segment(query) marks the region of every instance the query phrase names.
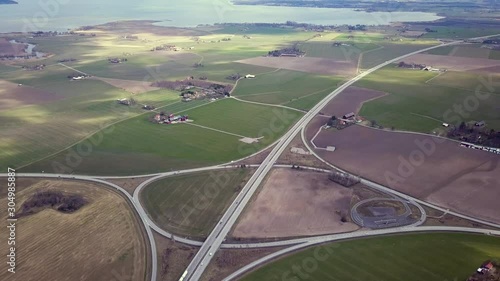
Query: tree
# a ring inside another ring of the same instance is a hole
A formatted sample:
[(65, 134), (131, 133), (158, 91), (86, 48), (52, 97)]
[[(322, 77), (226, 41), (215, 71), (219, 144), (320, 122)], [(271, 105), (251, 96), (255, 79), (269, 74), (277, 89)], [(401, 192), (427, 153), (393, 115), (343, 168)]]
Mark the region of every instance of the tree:
[(372, 127), (376, 127), (377, 125), (377, 124), (376, 120), (371, 120), (370, 122)]
[(466, 125), (464, 121), (462, 121), (459, 126), (459, 130), (464, 130), (466, 127)]

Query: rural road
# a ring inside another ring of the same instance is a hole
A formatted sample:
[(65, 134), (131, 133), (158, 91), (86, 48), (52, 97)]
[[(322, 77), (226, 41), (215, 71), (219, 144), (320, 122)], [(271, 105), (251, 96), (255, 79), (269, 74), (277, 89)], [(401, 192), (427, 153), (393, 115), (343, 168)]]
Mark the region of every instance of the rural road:
[(214, 254), (219, 248), (221, 244), (233, 226), (239, 216), (265, 177), (271, 169), (278, 158), (293, 139), (295, 135), (313, 119), (320, 111), (324, 107), (335, 97), (351, 85), (368, 75), (386, 66), (409, 56), (444, 46), (453, 45), (463, 41), (454, 41), (452, 42), (443, 44), (427, 48), (404, 55), (385, 62), (358, 75), (342, 85), (331, 93), (316, 105), (308, 112), (280, 139), (278, 143), (262, 163), (233, 202), (229, 207), (218, 224), (208, 237), (189, 265), (182, 280), (196, 281), (200, 279), (202, 274), (210, 262)]
[[(237, 219), (251, 198), (279, 157), (297, 134), (313, 119), (328, 102), (354, 83), (377, 70), (406, 57), (440, 47), (457, 44), (464, 41), (455, 41), (419, 50), (388, 61), (362, 73), (342, 85), (326, 97), (308, 112), (282, 137), (277, 141), (275, 146), (250, 179), (224, 214), (220, 222), (210, 234), (204, 243), (179, 237), (174, 237), (177, 241), (191, 245), (202, 246), (187, 268), (185, 275), (181, 280), (199, 280), (202, 274), (227, 235), (232, 228)], [(156, 281), (157, 273), (157, 261), (155, 240), (152, 233), (152, 229), (167, 237), (171, 237), (171, 234), (163, 230), (151, 221), (140, 203), (139, 196), (140, 191), (148, 184), (159, 179), (177, 174), (188, 173), (220, 169), (232, 168), (232, 166), (215, 166), (141, 176), (133, 177), (152, 177), (144, 182), (137, 188), (132, 196), (125, 190), (119, 186), (105, 181), (105, 179), (122, 178), (129, 178), (131, 177), (105, 177), (70, 175), (48, 174), (43, 173), (35, 174), (18, 174), (19, 177), (59, 178), (85, 180), (105, 184), (114, 188), (123, 193), (130, 201), (139, 215), (145, 228), (149, 239), (152, 255), (151, 260), (152, 266), (151, 281)], [(270, 246), (291, 245), (298, 243), (303, 243), (294, 247), (301, 248), (328, 241), (325, 237), (313, 237), (309, 238), (298, 239), (258, 244)], [(343, 235), (351, 235), (351, 238), (373, 235), (373, 233), (387, 234), (400, 232), (425, 231), (425, 227), (413, 228), (408, 227), (366, 232), (359, 232)], [(431, 205), (377, 184), (362, 180), (363, 183), (402, 197), (426, 205)], [(257, 245), (256, 244), (240, 244), (233, 246), (236, 248)], [(499, 35), (471, 38), (474, 39), (481, 39)], [(457, 214), (461, 217), (474, 220), (463, 215)], [(500, 227), (499, 225), (484, 223), (496, 227)], [(494, 230), (490, 232), (499, 235)], [(458, 215), (450, 211), (451, 215)], [(346, 239), (344, 238), (330, 238), (335, 239)], [(7, 174), (0, 174), (1, 177)]]
[(431, 232), (454, 232), (471, 233), (491, 235), (500, 236), (500, 230), (489, 230), (472, 228), (458, 227), (427, 226), (422, 226), (420, 227), (405, 227), (384, 229), (378, 230), (362, 231), (318, 237), (310, 238), (305, 242), (276, 252), (255, 261), (241, 268), (224, 279), (222, 281), (229, 281), (234, 279), (246, 272), (256, 267), (267, 263), (285, 254), (316, 245), (324, 243), (342, 240), (358, 238), (405, 233), (415, 233), (422, 232), (426, 233)]
[[(222, 242), (232, 228), (237, 219), (265, 177), (271, 169), (278, 158), (301, 129), (307, 125), (320, 111), (324, 107), (334, 98), (350, 86), (366, 76), (386, 66), (413, 55), (446, 46), (454, 45), (462, 42), (465, 40), (459, 40), (426, 48), (389, 60), (358, 75), (345, 83), (331, 93), (316, 105), (308, 112), (280, 139), (278, 143), (262, 163), (233, 202), (229, 207), (218, 224), (208, 237), (189, 265), (181, 280), (182, 281), (188, 280), (193, 281), (199, 280), (212, 258), (214, 253), (218, 250)], [(472, 38), (473, 39), (479, 39), (491, 37), (495, 35)]]

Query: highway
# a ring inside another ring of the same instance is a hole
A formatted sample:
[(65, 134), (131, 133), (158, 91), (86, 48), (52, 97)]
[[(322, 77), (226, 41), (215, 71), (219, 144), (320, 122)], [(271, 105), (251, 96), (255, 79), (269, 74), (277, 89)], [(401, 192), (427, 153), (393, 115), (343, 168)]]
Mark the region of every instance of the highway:
[(188, 280), (195, 281), (199, 280), (202, 274), (210, 262), (214, 254), (219, 248), (222, 242), (230, 231), (242, 211), (275, 163), (278, 158), (301, 129), (307, 125), (320, 111), (324, 107), (335, 97), (350, 86), (366, 76), (388, 65), (410, 56), (437, 48), (457, 44), (464, 41), (455, 41), (426, 48), (395, 58), (368, 70), (358, 75), (345, 83), (331, 93), (317, 104), (298, 121), (279, 141), (268, 156), (250, 179), (223, 216), (220, 222), (210, 234), (188, 267), (186, 277), (182, 280)]
[(259, 259), (241, 268), (224, 279), (222, 281), (229, 281), (234, 279), (246, 272), (256, 267), (267, 263), (283, 255), (308, 247), (320, 244), (342, 240), (377, 236), (404, 233), (415, 233), (422, 232), (426, 233), (431, 232), (452, 232), (471, 233), (491, 235), (500, 236), (500, 230), (489, 230), (473, 228), (457, 227), (427, 226), (421, 226), (419, 227), (406, 227), (383, 229), (378, 230), (362, 231), (318, 237), (310, 238), (306, 242), (281, 250)]
[[(217, 250), (221, 247), (222, 243), (249, 201), (277, 160), (293, 139), (330, 101), (347, 88), (364, 77), (383, 67), (412, 55), (445, 46), (457, 44), (464, 41), (454, 41), (413, 52), (388, 61), (362, 73), (348, 81), (331, 93), (309, 111), (282, 137), (272, 145), (276, 144), (270, 153), (258, 168), (226, 211), (217, 225), (204, 242), (195, 241), (181, 237), (174, 237), (176, 241), (190, 245), (201, 247), (187, 268), (184, 280), (199, 280)], [(172, 175), (220, 169), (235, 168), (231, 164), (208, 167), (138, 176), (133, 177), (152, 177), (139, 185), (132, 196), (125, 190), (119, 186), (105, 181), (107, 179), (130, 178), (130, 176), (118, 177), (105, 177), (77, 175), (48, 174), (44, 173), (22, 174), (16, 176), (21, 177), (60, 178), (68, 179), (85, 180), (108, 185), (123, 193), (132, 204), (139, 215), (148, 235), (152, 255), (151, 260), (151, 281), (156, 281), (157, 273), (157, 261), (155, 241), (151, 229), (166, 237), (173, 237), (173, 235), (161, 229), (150, 219), (140, 202), (139, 197), (140, 191), (146, 186), (152, 182)], [(391, 229), (326, 236), (304, 238), (264, 243), (238, 244), (225, 244), (225, 248), (269, 247), (299, 244), (291, 248), (301, 248), (329, 241), (328, 239), (348, 239), (340, 235), (346, 235), (352, 238), (357, 237), (405, 232), (425, 231), (426, 227), (404, 227)], [(415, 202), (436, 207), (430, 204), (404, 194), (399, 193), (381, 185), (362, 179), (362, 183)], [(485, 222), (452, 212), (447, 213), (496, 227), (500, 226), (495, 224)], [(492, 35), (471, 39), (481, 39), (499, 35)], [(489, 231), (497, 235), (497, 231)], [(1, 177), (7, 174), (0, 174)]]

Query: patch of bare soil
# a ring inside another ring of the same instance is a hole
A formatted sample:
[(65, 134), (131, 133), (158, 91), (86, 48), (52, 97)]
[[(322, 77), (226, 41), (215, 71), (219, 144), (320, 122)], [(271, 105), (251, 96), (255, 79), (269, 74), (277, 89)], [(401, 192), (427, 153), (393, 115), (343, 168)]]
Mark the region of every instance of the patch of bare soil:
[(342, 222), (343, 218), (348, 217), (353, 191), (329, 180), (327, 174), (302, 170), (280, 168), (274, 169), (254, 201), (249, 206), (235, 228), (232, 236), (236, 238), (267, 238), (315, 235), (346, 232), (357, 230), (358, 226), (349, 222)]
[(157, 281), (178, 281), (198, 250), (198, 248), (185, 245), (178, 242), (175, 242), (153, 231), (157, 248), (158, 262), (158, 268)]
[(305, 151), (309, 151), (302, 141), (301, 135), (299, 133), (292, 141), (290, 144), (280, 156), (277, 161), (277, 164), (294, 165), (304, 166), (325, 169), (332, 169), (328, 165), (321, 161), (311, 154), (301, 154), (296, 152), (292, 152), (292, 148), (297, 148), (302, 149)]
[(427, 215), (427, 219), (423, 225), (428, 226), (452, 226), (465, 227), (476, 228), (491, 229), (495, 229), (495, 228), (482, 224), (478, 223), (445, 213), (441, 211), (425, 206), (423, 207)]
[(215, 255), (214, 260), (210, 264), (205, 272), (202, 276), (201, 281), (217, 281), (222, 280), (226, 277), (240, 268), (261, 258), (283, 249), (284, 247), (272, 247), (274, 248), (251, 249), (220, 249)]
[(21, 56), (26, 55), (25, 48), (26, 48), (25, 44), (14, 43), (8, 42), (10, 41), (5, 38), (0, 38), (0, 56)]
[(143, 182), (149, 179), (150, 177), (139, 177), (137, 178), (116, 179), (102, 179), (104, 180), (111, 183), (115, 184), (125, 189), (132, 196), (134, 192), (137, 187)]
[(366, 102), (386, 95), (386, 93), (370, 89), (362, 88), (360, 87), (350, 86), (337, 96), (330, 102), (321, 110), (322, 113), (329, 116), (334, 115), (340, 117), (351, 112), (358, 113), (364, 103)]
[(353, 173), (413, 196), (430, 202), (443, 207), (486, 220), (500, 223), (500, 205), (497, 200), (500, 196), (500, 173), (499, 156), (492, 153), (461, 147), (459, 143), (430, 136), (418, 134), (383, 131), (361, 126), (352, 126), (340, 131), (324, 130), (316, 138), (315, 143), (320, 147), (335, 146), (336, 150), (332, 152), (321, 150), (316, 151), (320, 156), (334, 165)]
[(237, 62), (247, 64), (273, 68), (278, 68), (313, 73), (329, 75), (350, 76), (355, 75), (357, 66), (356, 64), (350, 61), (341, 61), (332, 59), (311, 57), (256, 57), (254, 58), (246, 59), (237, 61)]
[(45, 91), (28, 86), (24, 85), (21, 85), (3, 80), (0, 80), (0, 110), (3, 110), (15, 108), (26, 105), (41, 104), (62, 99), (65, 97), (61, 96), (54, 93)]
[(500, 61), (491, 59), (481, 58), (475, 58), (452, 56), (439, 55), (423, 54), (417, 54), (401, 60), (408, 63), (412, 63), (423, 64), (431, 66), (438, 68), (444, 68), (449, 70), (460, 71), (473, 71), (478, 69), (489, 68), (500, 66)]
[(255, 155), (240, 161), (233, 163), (235, 165), (256, 165), (261, 164), (264, 160), (269, 154), (275, 146), (274, 145), (270, 147), (259, 153)]

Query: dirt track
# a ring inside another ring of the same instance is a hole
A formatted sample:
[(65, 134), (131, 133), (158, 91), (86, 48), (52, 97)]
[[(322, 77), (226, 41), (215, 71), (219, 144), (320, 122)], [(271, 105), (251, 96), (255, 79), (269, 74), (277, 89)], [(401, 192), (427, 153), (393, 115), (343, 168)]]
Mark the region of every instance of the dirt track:
[(340, 61), (331, 59), (311, 57), (256, 57), (253, 58), (236, 61), (240, 63), (248, 64), (273, 68), (278, 68), (313, 73), (329, 75), (351, 76), (356, 73), (356, 66), (353, 62), (347, 61)]
[(341, 214), (348, 214), (353, 191), (330, 181), (326, 174), (306, 171), (300, 171), (282, 168), (273, 170), (261, 191), (242, 216), (233, 233), (233, 237), (246, 238), (268, 238), (315, 235), (353, 231), (359, 228), (354, 224), (349, 222), (345, 223), (341, 222)]
[[(333, 152), (318, 150), (318, 154), (328, 161), (339, 167), (392, 188), (438, 205), (480, 218), (500, 223), (500, 205), (497, 200), (500, 196), (500, 173), (499, 156), (495, 154), (461, 147), (458, 143), (429, 136), (384, 131), (358, 126), (353, 126), (341, 131), (323, 130), (315, 140), (316, 145), (320, 147), (335, 146), (337, 151)], [(313, 133), (309, 132), (308, 137)]]

